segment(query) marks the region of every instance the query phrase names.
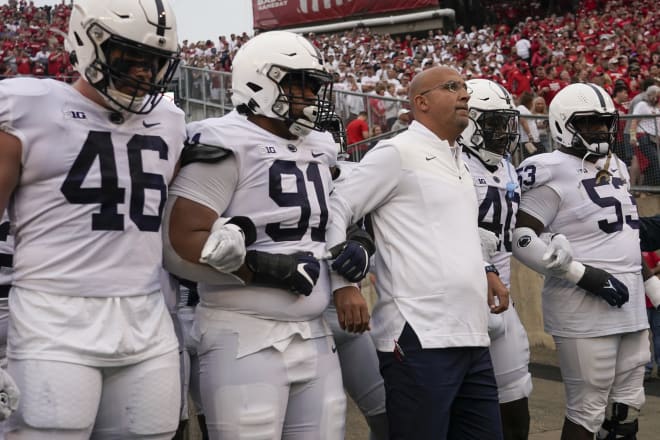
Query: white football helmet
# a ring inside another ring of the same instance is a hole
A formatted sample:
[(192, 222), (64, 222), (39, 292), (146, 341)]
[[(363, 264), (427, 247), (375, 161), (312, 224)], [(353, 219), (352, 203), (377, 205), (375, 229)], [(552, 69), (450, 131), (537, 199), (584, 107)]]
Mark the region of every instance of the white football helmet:
[[(173, 10), (166, 0), (75, 0), (71, 14), (66, 48), (71, 54), (71, 61), (77, 70), (106, 100), (112, 109), (140, 114), (149, 113), (159, 102), (179, 63), (177, 28)], [(130, 71), (136, 67), (152, 75), (132, 76)], [(134, 90), (131, 94), (122, 93), (118, 88)]]
[[(248, 41), (237, 53), (232, 63), (232, 102), (240, 113), (250, 113), (286, 121), (292, 134), (305, 137), (312, 130), (323, 131), (324, 121), (331, 117), (333, 111), (332, 98), (332, 77), (325, 67), (323, 57), (317, 48), (309, 41), (300, 35), (286, 31), (273, 31), (260, 34)], [(303, 89), (311, 84), (316, 96), (312, 99), (301, 96), (294, 96), (289, 88), (291, 84), (301, 85)], [(303, 107), (302, 112), (292, 113), (292, 107)]]
[[(574, 148), (579, 152), (585, 150), (597, 155), (607, 155), (615, 140), (617, 129), (618, 115), (613, 102), (608, 93), (598, 85), (590, 83), (575, 83), (568, 86), (559, 91), (550, 104), (549, 109), (549, 122), (551, 134), (554, 140), (565, 147)], [(590, 125), (603, 124), (607, 127), (607, 131), (588, 131), (577, 126), (586, 123)]]
[(473, 90), (468, 102), (470, 122), (461, 135), (460, 143), (479, 157), (487, 166), (497, 166), (505, 154), (509, 154), (518, 143), (518, 128), (519, 112), (515, 107), (514, 101), (510, 93), (501, 85), (493, 81), (485, 79), (473, 79), (466, 82), (467, 86)]

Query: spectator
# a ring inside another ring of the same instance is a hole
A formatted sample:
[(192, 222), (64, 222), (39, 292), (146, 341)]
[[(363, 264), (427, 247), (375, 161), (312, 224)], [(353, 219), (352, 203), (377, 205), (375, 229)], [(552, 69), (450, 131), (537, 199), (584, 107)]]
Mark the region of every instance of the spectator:
[[(650, 118), (632, 119), (630, 131), (631, 143), (639, 160), (640, 170), (643, 176), (643, 185), (660, 185), (660, 165), (657, 152), (660, 137), (659, 118)], [(660, 96), (660, 87), (653, 85), (647, 89), (645, 95), (642, 99), (635, 107), (633, 111), (633, 115), (656, 115), (660, 114), (658, 103)]]
[(390, 131), (396, 131), (401, 130), (408, 127), (410, 123), (410, 110), (403, 108), (398, 111), (397, 115), (397, 119), (393, 125)]
[(367, 111), (361, 111), (357, 118), (348, 123), (346, 127), (346, 132), (348, 148), (347, 151), (353, 161), (359, 161), (362, 156), (368, 149), (368, 144), (360, 143), (369, 137), (369, 125), (367, 122)]
[[(502, 312), (508, 305), (508, 293), (494, 273), (485, 274), (477, 224), (478, 207), (472, 179), (463, 163), (456, 140), (469, 122), (467, 105), (469, 94), (463, 79), (455, 70), (447, 67), (433, 67), (416, 76), (410, 85), (410, 100), (415, 118), (409, 129), (391, 139), (379, 143), (336, 188), (333, 204), (333, 220), (328, 231), (328, 245), (344, 241), (346, 226), (370, 213), (376, 242), (380, 244), (374, 266), (379, 298), (374, 310), (372, 333), (378, 352), (381, 373), (385, 381), (387, 411), (391, 439), (477, 438), (494, 440), (502, 439), (502, 434), (497, 391), (488, 349), (488, 287), (500, 297), (500, 305), (489, 302), (493, 311)], [(451, 208), (452, 215), (437, 215)]]
[(542, 152), (550, 152), (551, 150), (548, 127), (548, 123), (547, 116), (548, 116), (546, 103), (544, 98), (540, 96), (536, 96), (533, 100), (531, 112), (533, 116), (539, 117), (539, 119), (534, 119), (537, 129), (539, 137), (539, 142)]
[(534, 120), (525, 116), (532, 116), (531, 109), (534, 98), (534, 95), (528, 92), (526, 92), (521, 95), (517, 109), (520, 113), (519, 128), (519, 147), (522, 152), (524, 158), (528, 157), (539, 152), (540, 139), (537, 126)]

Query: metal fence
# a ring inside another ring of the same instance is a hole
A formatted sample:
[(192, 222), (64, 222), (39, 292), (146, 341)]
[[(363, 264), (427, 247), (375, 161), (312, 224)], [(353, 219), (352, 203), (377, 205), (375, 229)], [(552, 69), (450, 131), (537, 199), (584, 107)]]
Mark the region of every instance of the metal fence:
[[(188, 66), (183, 66), (172, 87), (178, 104), (185, 112), (189, 121), (221, 116), (234, 109), (231, 100), (231, 74), (227, 72), (220, 72)], [(391, 137), (399, 132), (390, 130), (401, 108), (408, 108), (407, 100), (374, 94), (367, 94), (334, 89), (335, 111), (347, 124), (354, 119), (360, 111), (366, 111), (370, 137), (362, 141), (347, 146), (353, 160), (359, 161), (369, 149), (382, 139)], [(642, 119), (654, 119), (654, 131), (645, 136), (640, 136), (636, 145), (632, 146), (627, 127), (618, 137), (612, 149), (625, 162), (631, 173), (631, 181), (634, 191), (660, 193), (660, 114), (655, 115), (621, 116), (623, 120)], [(551, 151), (557, 147), (547, 126), (547, 116), (521, 116), (540, 128), (539, 142), (533, 143), (537, 149), (535, 154)], [(513, 154), (513, 161), (516, 166), (529, 154), (521, 144)]]

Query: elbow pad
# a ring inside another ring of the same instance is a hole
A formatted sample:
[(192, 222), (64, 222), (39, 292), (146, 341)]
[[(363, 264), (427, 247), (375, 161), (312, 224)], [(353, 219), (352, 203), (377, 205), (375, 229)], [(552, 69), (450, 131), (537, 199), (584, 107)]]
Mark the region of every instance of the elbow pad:
[(512, 251), (514, 256), (525, 265), (537, 272), (544, 274), (548, 273), (543, 258), (547, 250), (547, 244), (537, 235), (535, 231), (527, 227), (515, 228), (513, 234), (513, 242)]

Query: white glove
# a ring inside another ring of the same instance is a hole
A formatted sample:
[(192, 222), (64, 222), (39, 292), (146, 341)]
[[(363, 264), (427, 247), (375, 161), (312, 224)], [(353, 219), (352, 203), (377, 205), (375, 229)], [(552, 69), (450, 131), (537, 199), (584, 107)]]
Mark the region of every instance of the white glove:
[(496, 234), (492, 232), (480, 227), (479, 229), (478, 227), (481, 244), (482, 256), (484, 261), (490, 261), (491, 257), (496, 253), (499, 245), (499, 240)]
[(550, 237), (546, 251), (542, 257), (542, 260), (548, 270), (553, 273), (562, 274), (566, 272), (572, 261), (572, 249), (569, 242), (565, 236), (561, 234), (555, 234)]
[(227, 223), (230, 219), (226, 218), (218, 218), (213, 225), (210, 234), (205, 243), (201, 253), (200, 262), (209, 265), (220, 272), (229, 273), (233, 272), (240, 268), (244, 261), (246, 253), (245, 237), (241, 228), (235, 224)]
[(4, 370), (0, 368), (0, 422), (5, 420), (18, 408), (20, 393), (18, 388), (9, 374)]
[(527, 142), (523, 144), (526, 150), (529, 154), (533, 154), (537, 151), (537, 147), (531, 142)]

